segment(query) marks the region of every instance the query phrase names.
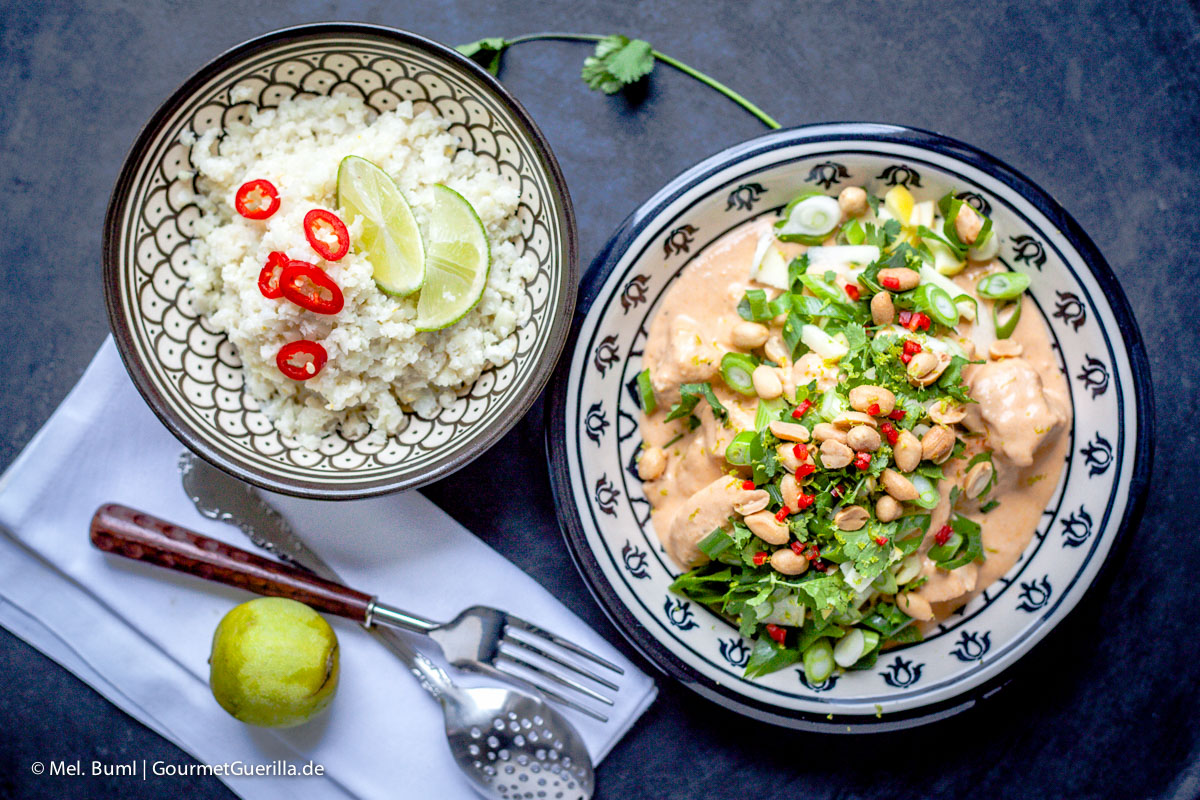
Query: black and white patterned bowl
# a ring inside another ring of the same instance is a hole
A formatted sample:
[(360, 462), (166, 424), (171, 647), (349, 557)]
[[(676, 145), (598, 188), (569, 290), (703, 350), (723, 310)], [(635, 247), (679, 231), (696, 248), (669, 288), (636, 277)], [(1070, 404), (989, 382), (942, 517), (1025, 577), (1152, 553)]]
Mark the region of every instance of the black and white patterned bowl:
[[(1077, 606), (1122, 538), (1138, 520), (1150, 469), (1153, 433), (1148, 365), (1135, 321), (1113, 274), (1084, 232), (1057, 203), (1023, 176), (974, 148), (932, 133), (888, 125), (831, 123), (776, 132), (716, 154), (671, 182), (624, 222), (584, 278), (573, 355), (561, 364), (554, 385), (549, 445), (560, 522), (573, 557), (596, 597), (622, 633), (652, 662), (702, 695), (739, 712), (773, 723), (811, 730), (867, 732), (912, 727), (968, 709), (1004, 682), (1003, 674)], [(732, 626), (705, 608), (667, 590), (677, 569), (659, 545), (634, 464), (640, 442), (635, 384), (650, 321), (667, 287), (701, 250), (734, 227), (762, 215), (773, 216), (799, 191), (817, 188), (833, 192), (845, 184), (863, 184), (878, 192), (888, 186), (905, 184), (922, 200), (953, 189), (992, 217), (1003, 239), (1000, 257), (1010, 268), (1032, 274), (1032, 296), (1045, 321), (1069, 383), (1074, 419), (1059, 488), (1045, 511), (1030, 547), (1010, 572), (934, 631), (924, 642), (886, 651), (872, 670), (833, 676), (820, 685), (809, 685), (797, 667), (752, 680), (741, 677), (751, 647)]]
[[(160, 107), (140, 134), (124, 164), (109, 205), (104, 238), (104, 284), (111, 327), (126, 366), (143, 397), (171, 431), (198, 454), (240, 478), (268, 489), (314, 498), (354, 498), (418, 486), (457, 470), (497, 441), (526, 412), (548, 380), (566, 339), (578, 284), (576, 231), (569, 195), (550, 146), (526, 111), (492, 76), (451, 49), (404, 31), (362, 24), (327, 23), (280, 30), (241, 44), (200, 69)], [(410, 99), (418, 110), (429, 104), (448, 120), (461, 146), (475, 152), (488, 167), (519, 188), (523, 249), (537, 260), (538, 273), (526, 286), (532, 309), (531, 319), (516, 331), (516, 355), (510, 363), (484, 373), (465, 397), (430, 421), (411, 417), (405, 429), (383, 441), (328, 435), (314, 452), (282, 437), (244, 389), (239, 357), (224, 335), (212, 330), (190, 305), (179, 263), (189, 253), (189, 237), (200, 212), (188, 201), (190, 150), (180, 139), (244, 118), (250, 103), (268, 107), (299, 94), (352, 93), (382, 112)], [(233, 90), (252, 90), (251, 101), (232, 101)]]

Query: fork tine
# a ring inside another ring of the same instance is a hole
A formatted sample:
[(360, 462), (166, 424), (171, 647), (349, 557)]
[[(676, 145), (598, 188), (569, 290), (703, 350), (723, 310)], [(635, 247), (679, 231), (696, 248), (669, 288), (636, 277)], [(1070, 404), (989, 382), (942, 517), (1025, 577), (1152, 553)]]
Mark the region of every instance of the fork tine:
[(624, 675), (624, 670), (620, 667), (581, 647), (570, 641), (511, 614), (506, 614), (506, 623), (517, 628), (542, 637), (562, 648), (583, 657), (620, 675)]
[(608, 722), (608, 717), (594, 710), (580, 704), (570, 699), (541, 683), (533, 681), (527, 676), (505, 668), (503, 660), (507, 659), (513, 663), (526, 668), (536, 673), (544, 672), (518, 659), (517, 660), (503, 654), (498, 656), (494, 664), (495, 668), (507, 674), (532, 685), (552, 700), (602, 722)]
[(518, 636), (513, 635), (513, 631), (521, 631), (521, 628), (505, 628), (503, 641), (511, 643), (533, 652), (550, 661), (587, 678), (613, 691), (620, 691), (620, 686), (596, 674), (590, 670), (570, 662), (563, 658), (542, 648), (532, 641)]
[[(500, 651), (503, 656), (540, 675), (550, 679), (563, 686), (568, 687), (588, 697), (608, 705), (614, 705), (614, 701), (587, 686), (572, 679), (558, 674), (554, 671), (530, 662), (527, 658), (515, 653), (509, 649), (505, 648)], [(510, 644), (506, 639), (502, 644)]]

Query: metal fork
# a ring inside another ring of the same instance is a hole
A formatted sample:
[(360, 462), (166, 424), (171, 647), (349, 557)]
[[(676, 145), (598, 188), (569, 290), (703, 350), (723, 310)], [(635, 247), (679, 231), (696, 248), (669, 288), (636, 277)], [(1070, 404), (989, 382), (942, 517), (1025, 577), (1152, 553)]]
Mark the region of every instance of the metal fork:
[[(378, 602), (376, 598), (367, 598), (365, 619), (358, 620), (370, 627), (376, 622), (428, 635), (441, 647), (448, 662), (458, 668), (489, 674), (531, 685), (553, 700), (605, 723), (608, 717), (570, 697), (581, 697), (611, 707), (614, 700), (604, 691), (619, 692), (619, 686), (596, 671), (567, 657), (567, 653), (619, 676), (625, 673), (620, 667), (562, 637), (498, 609), (482, 606), (468, 608), (448, 623), (441, 624)], [(292, 530), (284, 517), (254, 489), (186, 451), (179, 460), (183, 487), (201, 515), (233, 524), (243, 530), (256, 544), (300, 565), (321, 563)], [(321, 575), (340, 583), (329, 572)]]
[(530, 683), (553, 700), (602, 721), (608, 721), (606, 716), (565, 696), (564, 691), (570, 691), (609, 706), (613, 705), (612, 698), (584, 681), (617, 693), (620, 687), (596, 671), (555, 652), (554, 648), (572, 654), (616, 675), (624, 675), (623, 669), (566, 639), (504, 611), (486, 606), (471, 606), (447, 623), (437, 623), (373, 600), (367, 610), (367, 626), (377, 622), (427, 635), (440, 645), (447, 661), (458, 668), (493, 674), (498, 673)]

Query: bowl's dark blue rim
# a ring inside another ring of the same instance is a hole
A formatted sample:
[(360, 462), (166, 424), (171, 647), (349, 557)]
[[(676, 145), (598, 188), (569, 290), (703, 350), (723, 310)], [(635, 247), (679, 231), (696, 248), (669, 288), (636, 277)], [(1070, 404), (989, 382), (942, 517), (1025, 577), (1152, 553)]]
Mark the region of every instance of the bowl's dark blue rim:
[[(201, 67), (164, 101), (142, 128), (124, 160), (106, 212), (102, 246), (103, 283), (109, 323), (121, 357), (137, 389), (156, 416), (187, 447), (216, 466), (242, 480), (268, 490), (311, 499), (359, 499), (422, 486), (458, 470), (493, 446), (527, 413), (551, 377), (566, 344), (576, 303), (579, 278), (578, 236), (573, 206), (562, 170), (547, 139), (523, 105), (490, 73), (452, 48), (410, 32), (384, 26), (347, 22), (329, 22), (300, 25), (272, 31), (248, 40), (228, 50)], [(499, 419), (486, 435), (418, 476), (403, 480), (377, 479), (333, 487), (320, 483), (291, 479), (284, 481), (268, 472), (244, 466), (211, 449), (159, 396), (144, 365), (136, 357), (133, 335), (124, 324), (117, 282), (120, 219), (139, 163), (171, 115), (216, 74), (251, 56), (279, 44), (342, 35), (372, 38), (413, 45), (469, 73), (486, 85), (526, 129), (551, 185), (560, 195), (562, 212), (559, 223), (565, 235), (568, 257), (563, 281), (565, 301), (547, 335), (549, 339), (540, 362), (531, 374), (527, 390), (517, 399), (508, 417)]]
[(1143, 341), (1128, 301), (1109, 265), (1085, 231), (1058, 202), (1023, 174), (982, 150), (941, 134), (910, 127), (876, 123), (825, 123), (782, 129), (727, 148), (683, 172), (630, 214), (593, 260), (585, 274), (571, 334), (571, 342), (577, 342), (581, 326), (603, 284), (629, 246), (659, 213), (696, 185), (741, 160), (800, 142), (862, 140), (914, 145), (953, 157), (988, 174), (1019, 194), (1055, 225), (1081, 256), (1103, 292), (1119, 328), (1130, 365), (1136, 403), (1137, 450), (1129, 486), (1129, 499), (1112, 545), (1100, 571), (1073, 609), (1055, 622), (1049, 633), (1009, 667), (984, 683), (944, 701), (888, 715), (886, 720), (834, 714), (832, 718), (803, 711), (784, 709), (734, 693), (705, 676), (670, 652), (629, 612), (609, 584), (594, 553), (588, 547), (579, 512), (575, 506), (567, 464), (566, 403), (572, 352), (561, 361), (551, 391), (546, 444), (558, 520), (573, 560), (590, 592), (622, 635), (653, 667), (728, 708), (762, 719), (809, 730), (871, 732), (911, 727), (958, 713), (991, 696), (1010, 680), (1020, 661), (1041, 649), (1063, 622), (1091, 600), (1111, 579), (1114, 565), (1120, 561), (1143, 514), (1151, 472), (1154, 435), (1153, 398), (1148, 361)]

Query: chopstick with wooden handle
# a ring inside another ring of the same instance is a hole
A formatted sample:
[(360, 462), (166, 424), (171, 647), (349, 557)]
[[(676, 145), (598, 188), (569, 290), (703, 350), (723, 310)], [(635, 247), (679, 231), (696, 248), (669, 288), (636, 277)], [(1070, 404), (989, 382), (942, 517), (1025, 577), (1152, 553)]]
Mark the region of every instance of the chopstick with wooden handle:
[(367, 620), (373, 597), (280, 562), (271, 560), (207, 537), (139, 511), (117, 504), (106, 504), (97, 509), (91, 522), (90, 535), (92, 544), (100, 550), (265, 595), (294, 599), (317, 610), (363, 622)]

